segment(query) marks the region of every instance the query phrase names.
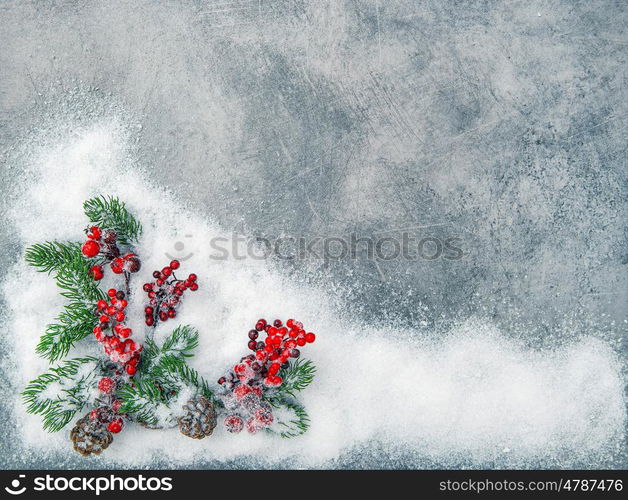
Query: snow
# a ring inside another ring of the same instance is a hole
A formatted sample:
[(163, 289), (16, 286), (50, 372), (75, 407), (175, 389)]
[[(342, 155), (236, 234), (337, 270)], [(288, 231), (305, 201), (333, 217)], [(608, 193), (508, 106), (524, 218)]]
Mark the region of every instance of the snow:
[[(512, 339), (483, 318), (466, 321), (449, 331), (379, 328), (357, 322), (335, 309), (330, 291), (287, 279), (270, 262), (250, 259), (220, 261), (209, 259), (212, 237), (229, 236), (220, 227), (181, 206), (170, 193), (149, 183), (135, 163), (123, 121), (115, 117), (78, 129), (54, 142), (34, 141), (21, 199), (9, 215), (23, 247), (46, 239), (80, 240), (86, 223), (81, 209), (84, 199), (101, 193), (119, 196), (144, 224), (144, 235), (137, 249), (144, 265), (133, 281), (128, 317), (136, 339), (144, 338), (142, 285), (153, 271), (167, 264), (166, 252), (175, 253), (174, 243), (193, 234), (185, 248), (194, 254), (182, 264), (181, 273), (196, 272), (201, 290), (186, 294), (176, 319), (161, 326), (155, 337), (159, 343), (179, 324), (190, 324), (200, 331), (200, 344), (189, 363), (212, 382), (246, 353), (247, 332), (258, 318), (296, 318), (317, 335), (317, 341), (301, 351), (318, 366), (315, 380), (300, 396), (311, 418), (311, 427), (305, 435), (288, 441), (268, 435), (231, 435), (220, 426), (211, 437), (199, 441), (187, 439), (175, 430), (150, 430), (129, 424), (98, 461), (102, 463), (136, 467), (150, 466), (157, 458), (175, 466), (189, 465), (201, 459), (223, 462), (242, 457), (261, 464), (280, 463), (290, 458), (293, 466), (326, 466), (339, 457), (378, 443), (390, 454), (409, 452), (443, 463), (498, 463), (519, 465), (610, 454), (623, 437), (626, 420), (621, 363), (608, 343), (587, 335), (575, 335), (570, 343), (538, 350)], [(73, 454), (65, 430), (50, 437), (42, 430), (39, 417), (26, 415), (18, 394), (27, 382), (48, 368), (47, 363), (34, 354), (39, 335), (58, 312), (61, 303), (52, 280), (18, 261), (2, 283), (9, 329), (21, 334), (9, 337), (9, 359), (4, 364), (15, 401), (13, 419), (22, 423), (16, 430), (29, 454)], [(74, 357), (91, 351), (87, 340), (70, 354)]]

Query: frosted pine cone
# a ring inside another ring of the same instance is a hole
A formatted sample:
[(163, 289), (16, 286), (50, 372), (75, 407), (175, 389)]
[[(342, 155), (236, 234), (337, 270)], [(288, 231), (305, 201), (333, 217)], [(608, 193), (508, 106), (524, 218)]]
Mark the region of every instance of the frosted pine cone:
[(217, 424), (217, 415), (214, 406), (208, 399), (202, 396), (189, 400), (183, 407), (185, 414), (178, 418), (178, 425), (181, 432), (187, 436), (196, 439), (201, 439), (212, 434), (213, 430)]
[(73, 449), (84, 456), (88, 456), (92, 454), (97, 455), (107, 448), (113, 440), (113, 435), (107, 429), (107, 425), (95, 420), (90, 420), (89, 416), (85, 416), (77, 421), (74, 428), (70, 431), (70, 437), (73, 443)]

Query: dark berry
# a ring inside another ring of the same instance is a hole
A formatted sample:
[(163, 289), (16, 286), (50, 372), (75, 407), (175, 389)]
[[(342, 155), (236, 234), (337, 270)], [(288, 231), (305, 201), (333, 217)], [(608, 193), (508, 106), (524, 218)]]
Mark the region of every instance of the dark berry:
[(248, 345), (249, 349), (254, 350), (256, 350), (257, 342), (256, 344), (255, 340), (250, 340), (248, 343)]
[(250, 330), (248, 334), (248, 336), (251, 340), (255, 340), (257, 339), (259, 335), (257, 331), (255, 330)]
[(159, 271), (154, 271), (152, 274), (153, 277), (157, 279), (158, 278), (160, 278), (161, 274)]
[(283, 324), (281, 320), (277, 319), (273, 322), (273, 325), (278, 328), (282, 326), (282, 324)]
[(125, 297), (125, 293), (122, 291), (118, 291), (116, 294), (116, 298), (119, 300), (123, 300)]

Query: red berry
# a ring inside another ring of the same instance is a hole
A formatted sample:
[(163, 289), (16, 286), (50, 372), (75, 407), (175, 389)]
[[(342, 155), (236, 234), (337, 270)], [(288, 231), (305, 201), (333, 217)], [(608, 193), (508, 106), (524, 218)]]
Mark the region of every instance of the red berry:
[(164, 311), (160, 311), (159, 315), (159, 319), (164, 322), (167, 321), (168, 317), (168, 314)]
[(120, 322), (124, 321), (125, 317), (126, 317), (124, 312), (120, 311), (116, 313), (115, 316), (116, 321)]
[(297, 341), (297, 345), (302, 347), (303, 346), (306, 344), (306, 340), (303, 338), (298, 338)]
[(123, 424), (123, 423), (122, 419), (116, 419), (108, 424), (107, 429), (112, 433), (118, 433), (122, 430)]
[(278, 373), (280, 369), (280, 364), (278, 363), (272, 363), (269, 368), (268, 371), (269, 374), (274, 375)]
[(114, 391), (115, 387), (115, 383), (114, 380), (108, 377), (104, 377), (99, 380), (98, 385), (98, 389), (102, 392), (106, 394), (110, 394)]
[(89, 258), (92, 258), (99, 254), (100, 246), (97, 242), (92, 240), (87, 240), (82, 246), (81, 250), (84, 255)]
[(154, 324), (154, 320), (153, 316), (148, 316), (145, 318), (145, 322), (147, 326), (152, 326)]
[(256, 350), (257, 342), (254, 340), (250, 340), (248, 343), (248, 347), (249, 349), (254, 351)]
[(180, 266), (180, 264), (178, 260), (172, 260), (169, 265), (170, 268), (174, 270), (178, 269)]
[(193, 273), (192, 273), (188, 276), (188, 280), (192, 282), (195, 282), (197, 279), (197, 275)]
[(241, 399), (246, 395), (252, 391), (252, 389), (249, 385), (245, 384), (240, 384), (234, 389), (233, 393), (237, 400)]
[(172, 269), (169, 267), (164, 267), (161, 272), (163, 275), (167, 277), (171, 275), (172, 273)]
[(112, 406), (113, 411), (118, 412), (119, 412), (120, 409), (122, 405), (122, 400), (118, 399), (117, 399), (113, 401)]
[(305, 339), (307, 343), (312, 343), (314, 342), (316, 338), (315, 334), (310, 332), (305, 335)]
[(93, 421), (97, 420), (98, 418), (98, 412), (95, 408), (94, 410), (91, 410), (89, 414), (89, 419)]
[(111, 297), (115, 297), (117, 290), (116, 290), (112, 288), (107, 291), (107, 295)]
[(98, 240), (101, 238), (101, 231), (99, 227), (95, 226), (94, 226), (90, 228), (90, 232), (86, 236), (91, 239)]
[(175, 318), (176, 316), (176, 311), (173, 309), (169, 309), (167, 314), (169, 318)]
[(153, 285), (149, 283), (145, 283), (143, 286), (143, 290), (146, 292), (148, 292), (152, 291), (152, 289)]
[(248, 432), (252, 434), (255, 434), (259, 429), (257, 422), (252, 418), (250, 418), (246, 423), (246, 427)]
[(148, 306), (146, 307), (145, 308), (145, 314), (148, 315), (153, 314), (154, 311), (153, 307)]
[(135, 374), (137, 370), (136, 367), (130, 364), (129, 363), (126, 367), (126, 370), (127, 374), (131, 375), (131, 376)]
[(106, 301), (102, 299), (97, 302), (97, 307), (100, 311), (101, 310), (105, 309), (108, 305)]
[(90, 268), (89, 272), (93, 279), (97, 281), (101, 280), (104, 276), (103, 268), (101, 266), (95, 265)]
[(122, 274), (124, 271), (124, 262), (122, 258), (118, 257), (113, 259), (110, 265), (112, 271), (117, 274)]
[(195, 282), (193, 282), (189, 287), (191, 291), (197, 291), (199, 287), (197, 283)]
[(254, 417), (258, 424), (260, 424), (263, 426), (267, 426), (271, 425), (273, 421), (273, 416), (271, 408), (260, 408), (255, 411)]
[(229, 432), (234, 433), (238, 433), (242, 431), (244, 426), (244, 423), (241, 417), (234, 415), (226, 417), (224, 422), (225, 426)]

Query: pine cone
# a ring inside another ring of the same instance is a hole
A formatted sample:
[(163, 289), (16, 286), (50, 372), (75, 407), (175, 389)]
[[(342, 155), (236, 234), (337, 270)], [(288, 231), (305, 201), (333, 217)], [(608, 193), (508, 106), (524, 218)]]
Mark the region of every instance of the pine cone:
[(88, 415), (75, 422), (77, 423), (70, 433), (70, 437), (73, 443), (74, 450), (87, 457), (91, 454), (98, 455), (110, 445), (113, 440), (113, 435), (107, 429), (107, 425), (97, 421), (91, 421)]
[(178, 423), (180, 431), (187, 436), (196, 439), (201, 439), (212, 434), (213, 430), (217, 424), (217, 415), (213, 405), (207, 398), (201, 396), (188, 401), (182, 408), (186, 411), (185, 415), (178, 418)]

